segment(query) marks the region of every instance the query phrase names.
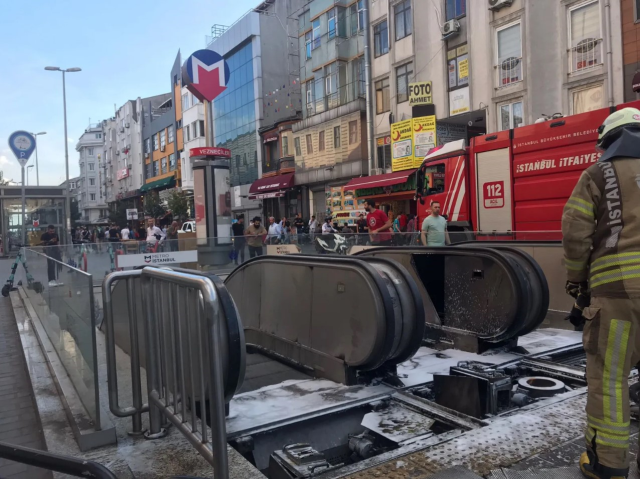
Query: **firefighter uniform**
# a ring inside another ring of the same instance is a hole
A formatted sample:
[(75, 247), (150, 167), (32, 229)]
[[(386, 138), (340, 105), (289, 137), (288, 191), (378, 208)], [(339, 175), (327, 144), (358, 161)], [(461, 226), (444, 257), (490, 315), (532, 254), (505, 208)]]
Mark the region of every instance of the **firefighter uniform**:
[[(630, 418), (628, 378), (631, 368), (640, 358), (640, 111), (628, 108), (612, 114), (600, 128), (600, 145), (604, 130), (611, 134), (605, 152), (599, 161), (584, 171), (565, 206), (562, 221), (564, 256), (568, 276), (567, 291), (574, 296), (590, 288), (591, 304), (582, 311), (586, 322), (583, 335), (583, 343), (587, 358), (587, 377), (588, 385), (586, 442), (587, 451), (580, 460), (583, 476), (594, 478), (627, 478), (629, 463), (629, 432)], [(632, 149), (637, 157), (621, 156)]]

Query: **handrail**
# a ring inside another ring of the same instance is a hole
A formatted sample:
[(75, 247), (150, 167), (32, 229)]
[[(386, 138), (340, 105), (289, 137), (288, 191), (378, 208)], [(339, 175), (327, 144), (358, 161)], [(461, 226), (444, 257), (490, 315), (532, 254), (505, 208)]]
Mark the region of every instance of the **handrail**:
[(0, 442), (0, 457), (12, 461), (33, 466), (44, 469), (78, 477), (102, 479), (117, 479), (116, 475), (106, 467), (96, 462), (72, 457), (55, 454), (49, 452), (6, 443)]

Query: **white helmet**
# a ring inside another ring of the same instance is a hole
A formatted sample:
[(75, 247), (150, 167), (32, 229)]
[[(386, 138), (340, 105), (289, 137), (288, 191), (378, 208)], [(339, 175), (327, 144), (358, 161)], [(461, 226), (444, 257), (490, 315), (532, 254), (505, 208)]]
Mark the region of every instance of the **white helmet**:
[(635, 108), (627, 107), (613, 113), (609, 115), (598, 129), (599, 136), (596, 144), (596, 148), (601, 151), (605, 150), (617, 139), (624, 128), (640, 130), (640, 110)]

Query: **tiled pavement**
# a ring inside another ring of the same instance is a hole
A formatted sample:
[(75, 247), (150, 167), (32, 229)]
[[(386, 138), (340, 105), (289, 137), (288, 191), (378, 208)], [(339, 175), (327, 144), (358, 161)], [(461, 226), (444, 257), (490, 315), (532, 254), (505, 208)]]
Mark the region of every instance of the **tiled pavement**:
[[(22, 346), (11, 303), (10, 298), (0, 297), (0, 442), (24, 446), (36, 449), (46, 449), (27, 367), (22, 350)], [(46, 471), (3, 459), (0, 459), (0, 478), (27, 478), (32, 479), (51, 478), (52, 474)]]

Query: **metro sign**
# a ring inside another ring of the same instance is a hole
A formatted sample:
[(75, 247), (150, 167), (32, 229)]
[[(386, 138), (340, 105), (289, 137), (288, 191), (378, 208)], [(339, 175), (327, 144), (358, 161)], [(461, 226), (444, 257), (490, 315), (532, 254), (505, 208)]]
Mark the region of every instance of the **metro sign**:
[(211, 101), (217, 97), (226, 90), (230, 77), (230, 70), (228, 65), (222, 56), (211, 50), (205, 49), (194, 52), (185, 62), (182, 68), (182, 82), (192, 94), (201, 101)]

